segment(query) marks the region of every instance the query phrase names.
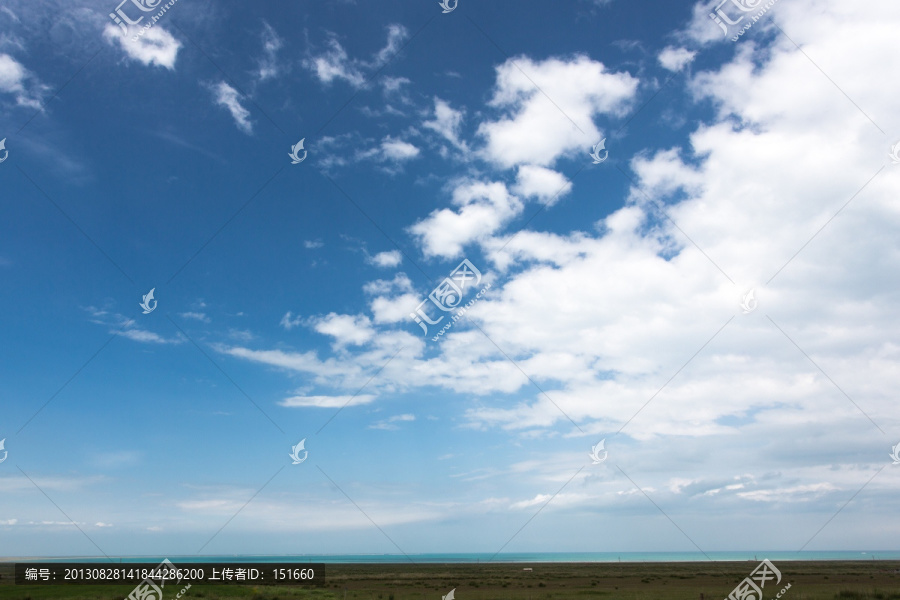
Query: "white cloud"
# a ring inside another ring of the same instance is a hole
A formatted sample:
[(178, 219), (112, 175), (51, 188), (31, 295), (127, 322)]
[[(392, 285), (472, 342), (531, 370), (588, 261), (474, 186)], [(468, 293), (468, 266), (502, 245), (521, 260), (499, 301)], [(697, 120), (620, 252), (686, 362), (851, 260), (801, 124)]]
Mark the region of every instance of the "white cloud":
[(17, 105), (33, 108), (40, 108), (42, 95), (46, 87), (36, 81), (29, 86), (29, 81), (34, 81), (34, 78), (24, 66), (8, 54), (2, 53), (0, 57), (0, 92), (11, 94), (15, 96)]
[(370, 264), (384, 268), (397, 267), (402, 261), (402, 255), (399, 250), (392, 250), (378, 253), (369, 259)]
[(315, 249), (323, 247), (324, 243), (320, 240), (304, 240), (304, 247), (307, 249)]
[(682, 70), (688, 64), (693, 61), (696, 53), (685, 48), (668, 46), (659, 53), (658, 58), (661, 65), (667, 70), (675, 72)]
[(336, 38), (332, 37), (327, 42), (328, 49), (324, 53), (306, 60), (304, 64), (307, 68), (313, 71), (321, 83), (329, 84), (338, 79), (344, 80), (354, 87), (361, 87), (365, 82), (365, 78), (357, 65), (352, 61)]
[(224, 81), (221, 81), (212, 88), (215, 98), (215, 103), (219, 106), (225, 107), (230, 113), (239, 129), (248, 135), (252, 133), (253, 128), (252, 123), (249, 119), (250, 113), (241, 103), (241, 96), (237, 90)]
[(398, 422), (411, 422), (417, 420), (414, 414), (400, 414), (377, 422), (369, 426), (370, 429), (395, 430), (399, 429)]
[(179, 344), (185, 341), (181, 333), (172, 338), (167, 338), (156, 333), (142, 328), (137, 325), (137, 321), (123, 315), (89, 306), (84, 309), (92, 317), (90, 322), (109, 328), (109, 333), (121, 336), (138, 342), (160, 344)]
[(291, 311), (287, 311), (283, 316), (279, 323), (283, 328), (289, 331), (294, 328), (302, 324), (304, 320), (299, 315), (294, 317)]
[(560, 493), (555, 495), (547, 494), (538, 494), (532, 498), (516, 502), (511, 504), (510, 508), (515, 510), (535, 507), (547, 505), (547, 508), (578, 504), (581, 504), (591, 499), (586, 494), (572, 493)]
[(452, 108), (449, 103), (435, 96), (434, 101), (434, 119), (423, 122), (423, 127), (432, 130), (439, 134), (457, 148), (463, 151), (468, 151), (468, 146), (459, 139), (462, 121), (464, 117), (463, 112)]
[(204, 313), (200, 312), (193, 312), (189, 311), (189, 312), (178, 313), (183, 318), (190, 319), (208, 323), (212, 320)]
[(404, 85), (408, 85), (411, 81), (407, 78), (403, 77), (383, 76), (380, 81), (381, 85), (386, 94), (396, 93), (401, 90)]
[(554, 58), (536, 62), (526, 57), (511, 58), (496, 68), (496, 85), (490, 105), (504, 112), (498, 120), (481, 123), (477, 131), (485, 140), (484, 157), (497, 165), (508, 168), (524, 163), (549, 166), (562, 156), (584, 148), (602, 138), (592, 119), (599, 114), (621, 115), (635, 95), (638, 81), (627, 72), (613, 73), (607, 71), (604, 65), (585, 56), (578, 56), (570, 60)]
[[(386, 136), (378, 146), (357, 152), (354, 157), (358, 160), (371, 160), (381, 163), (388, 163), (387, 169), (391, 172), (397, 169), (400, 164), (418, 157), (420, 154), (420, 149), (411, 143), (388, 136)], [(341, 164), (335, 160), (334, 164)]]
[(522, 165), (518, 167), (516, 183), (512, 189), (517, 194), (526, 198), (535, 198), (549, 206), (553, 205), (563, 196), (571, 191), (572, 185), (561, 173), (547, 168), (534, 165)]
[(121, 331), (111, 331), (134, 341), (162, 344), (176, 344), (184, 342), (179, 338), (166, 338), (154, 332), (138, 328), (133, 326)]
[(313, 329), (319, 333), (333, 337), (337, 346), (341, 347), (349, 345), (362, 345), (374, 338), (375, 332), (368, 317), (357, 315), (342, 315), (331, 313), (313, 321)]
[(304, 66), (313, 72), (321, 83), (329, 84), (336, 80), (344, 80), (352, 86), (358, 88), (363, 86), (366, 81), (365, 71), (373, 71), (383, 66), (397, 51), (408, 34), (405, 28), (400, 25), (393, 24), (388, 26), (387, 41), (385, 47), (378, 51), (370, 61), (355, 59), (350, 58), (346, 51), (335, 36), (331, 35), (326, 43), (328, 49), (317, 55), (312, 55), (304, 61)]
[(412, 293), (407, 293), (394, 297), (379, 296), (373, 299), (370, 304), (370, 308), (373, 314), (374, 322), (380, 324), (409, 322), (410, 315), (423, 299)]
[(383, 155), (386, 159), (399, 162), (409, 160), (420, 155), (420, 150), (412, 144), (401, 140), (396, 140), (389, 137), (382, 141), (381, 148)]
[[(426, 256), (448, 256), (476, 240), (491, 260), (506, 267), (491, 293), (466, 313), (490, 338), (475, 329), (454, 328), (438, 345), (422, 344), (407, 314), (423, 297), (386, 281), (367, 283), (378, 334), (363, 351), (323, 358), (316, 354), (228, 348), (229, 355), (306, 374), (344, 393), (382, 367), (372, 385), (372, 394), (435, 387), (471, 402), (463, 415), (472, 428), (501, 428), (527, 436), (575, 436), (586, 442), (573, 464), (584, 464), (590, 446), (627, 423), (616, 443), (606, 439), (611, 456), (621, 453), (642, 472), (641, 488), (672, 498), (690, 498), (696, 511), (711, 508), (702, 502), (733, 502), (736, 509), (787, 502), (811, 502), (825, 517), (810, 525), (813, 531), (886, 462), (890, 446), (857, 407), (834, 386), (836, 381), (886, 432), (900, 430), (894, 391), (900, 384), (896, 285), (883, 274), (900, 271), (895, 235), (900, 228), (900, 180), (890, 164), (883, 170), (891, 142), (853, 104), (860, 106), (887, 132), (900, 131), (895, 105), (900, 83), (886, 75), (900, 69), (900, 56), (893, 52), (900, 5), (884, 0), (865, 6), (797, 0), (780, 4), (779, 24), (804, 51), (785, 38), (742, 40), (724, 65), (690, 75), (685, 98), (697, 101), (690, 135), (662, 146), (649, 136), (627, 165), (637, 181), (621, 204), (596, 223), (578, 223), (559, 233), (524, 230), (510, 241), (503, 226), (519, 210), (503, 183), (460, 181), (451, 214), (436, 211), (414, 226)], [(562, 496), (561, 503), (646, 502), (640, 491), (619, 478), (613, 486), (599, 468), (583, 479), (585, 497)], [(575, 142), (562, 135), (540, 159), (524, 155), (500, 164), (520, 168), (513, 193), (524, 195), (553, 174), (528, 169), (546, 166)], [(549, 498), (532, 490), (512, 496), (512, 506), (530, 511)], [(742, 292), (756, 286), (760, 309), (745, 316), (738, 307)], [(536, 97), (517, 91), (522, 98), (510, 121), (522, 122)], [(488, 227), (464, 218), (471, 204), (481, 204)], [(892, 484), (885, 469), (866, 491), (884, 493)], [(559, 489), (543, 472), (539, 491)], [(647, 196), (664, 204), (668, 220)], [(876, 65), (881, 78), (858, 65)], [(392, 351), (403, 347), (396, 359), (385, 365)], [(802, 352), (829, 374), (824, 377)], [(825, 78), (804, 52), (829, 74)], [(854, 99), (851, 103), (829, 78)]]
[(378, 324), (387, 324), (403, 322), (409, 319), (409, 315), (421, 301), (413, 291), (413, 286), (411, 281), (405, 273), (399, 273), (391, 280), (375, 280), (364, 285), (363, 289), (367, 294), (375, 296), (370, 303), (370, 309), (373, 315), (373, 321)]
[(178, 52), (182, 44), (167, 31), (158, 25), (146, 31), (134, 42), (131, 35), (125, 35), (115, 24), (109, 23), (105, 26), (103, 37), (111, 44), (117, 43), (127, 56), (142, 63), (147, 66), (158, 65), (173, 70), (176, 62)]
[(789, 487), (770, 489), (756, 490), (748, 492), (741, 492), (736, 495), (754, 501), (769, 502), (809, 501), (832, 491), (840, 489), (829, 482), (818, 482), (820, 483), (798, 485)]
[(405, 273), (399, 273), (391, 280), (383, 280), (381, 279), (366, 283), (362, 289), (368, 294), (374, 295), (379, 294), (383, 295), (393, 291), (410, 292), (413, 290), (412, 282)]
[(264, 81), (275, 77), (279, 74), (280, 70), (277, 60), (277, 54), (283, 45), (283, 41), (268, 23), (263, 22), (264, 27), (262, 36), (264, 56), (259, 59), (258, 65), (257, 77), (259, 81)]
[(388, 31), (386, 44), (375, 56), (370, 66), (373, 68), (380, 68), (392, 59), (395, 54), (399, 51), (408, 35), (406, 28), (398, 24), (392, 24), (387, 27)]
[(522, 204), (517, 198), (509, 194), (504, 184), (497, 182), (467, 182), (454, 189), (452, 202), (459, 210), (443, 209), (433, 211), (429, 216), (410, 227), (409, 231), (418, 239), (426, 256), (454, 257), (459, 255), (465, 245), (493, 234), (512, 218), (521, 212)]
[(364, 393), (354, 396), (347, 395), (329, 396), (320, 395), (316, 396), (294, 396), (285, 399), (278, 404), (285, 407), (308, 407), (331, 408), (339, 408), (347, 406), (355, 406), (371, 403), (377, 396)]

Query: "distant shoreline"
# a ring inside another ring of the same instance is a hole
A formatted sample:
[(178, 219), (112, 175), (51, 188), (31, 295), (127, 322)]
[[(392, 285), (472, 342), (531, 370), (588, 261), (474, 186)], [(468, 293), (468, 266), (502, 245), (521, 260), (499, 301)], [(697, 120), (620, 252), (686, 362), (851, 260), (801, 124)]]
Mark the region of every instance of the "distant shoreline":
[[(112, 563), (160, 562), (166, 558), (176, 563), (319, 563), (339, 565), (368, 565), (509, 564), (708, 564), (757, 562), (766, 558), (773, 561), (798, 563), (835, 562), (881, 562), (900, 561), (900, 551), (821, 551), (800, 553), (783, 551), (743, 552), (728, 551), (704, 553), (631, 552), (615, 553), (604, 552), (512, 553), (497, 555), (486, 553), (430, 553), (405, 555), (387, 554), (269, 555), (179, 555), (113, 556)], [(0, 557), (0, 563), (27, 562), (64, 562), (109, 563), (111, 558), (103, 556), (22, 556), (18, 557)]]

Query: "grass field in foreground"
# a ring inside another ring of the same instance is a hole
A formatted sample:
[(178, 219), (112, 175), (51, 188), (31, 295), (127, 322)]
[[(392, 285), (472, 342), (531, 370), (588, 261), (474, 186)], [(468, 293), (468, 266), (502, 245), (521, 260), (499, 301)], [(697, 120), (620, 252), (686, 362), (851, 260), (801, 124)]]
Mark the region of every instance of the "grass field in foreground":
[[(194, 584), (181, 598), (213, 600), (439, 600), (454, 587), (456, 600), (585, 600), (591, 598), (614, 600), (695, 600), (722, 600), (758, 565), (756, 561), (722, 563), (516, 563), (421, 565), (403, 564), (327, 565), (318, 585), (290, 587)], [(782, 574), (781, 584), (769, 583), (765, 589), (765, 600), (772, 600), (789, 582), (792, 586), (782, 595), (781, 600), (850, 600), (861, 599), (900, 600), (900, 561), (783, 562), (776, 563)], [(123, 600), (134, 586), (94, 586), (82, 585), (35, 587), (9, 585), (12, 573), (11, 564), (0, 567), (0, 600)], [(172, 600), (183, 587), (168, 584), (164, 600)]]

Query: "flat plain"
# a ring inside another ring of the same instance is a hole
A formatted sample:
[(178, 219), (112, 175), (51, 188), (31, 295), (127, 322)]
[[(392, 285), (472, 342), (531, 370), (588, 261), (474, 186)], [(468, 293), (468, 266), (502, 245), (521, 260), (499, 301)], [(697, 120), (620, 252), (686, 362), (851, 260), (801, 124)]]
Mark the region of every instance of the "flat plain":
[[(585, 600), (592, 598), (616, 600), (723, 600), (757, 566), (757, 561), (744, 562), (664, 563), (530, 563), (430, 564), (328, 564), (318, 584), (292, 587), (194, 584), (180, 599), (233, 600), (438, 600), (455, 588), (455, 600)], [(834, 561), (794, 562), (783, 561), (776, 564), (783, 576), (780, 583), (769, 582), (764, 589), (764, 600), (772, 600), (789, 584), (779, 600), (900, 600), (900, 561)], [(0, 600), (123, 600), (134, 586), (102, 586), (82, 585), (31, 587), (12, 585), (12, 564), (0, 564)], [(173, 600), (184, 586), (166, 585), (164, 600)]]

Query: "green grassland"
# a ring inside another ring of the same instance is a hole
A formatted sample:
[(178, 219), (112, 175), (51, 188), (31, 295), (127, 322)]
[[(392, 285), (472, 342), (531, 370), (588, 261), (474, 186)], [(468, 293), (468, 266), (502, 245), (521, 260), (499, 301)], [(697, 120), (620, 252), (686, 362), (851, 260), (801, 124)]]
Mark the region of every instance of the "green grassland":
[[(438, 600), (455, 587), (456, 600), (698, 600), (724, 600), (731, 591), (759, 563), (750, 561), (745, 563), (552, 563), (521, 564), (517, 563), (418, 565), (404, 564), (326, 565), (324, 576), (317, 571), (318, 584), (291, 587), (193, 584), (182, 599), (236, 600)], [(790, 582), (791, 586), (780, 600), (900, 600), (900, 561), (806, 562), (783, 562), (776, 564), (784, 576), (778, 586), (771, 582), (765, 587), (765, 600), (770, 600)], [(97, 586), (81, 585), (37, 587), (11, 585), (12, 565), (0, 565), (0, 600), (123, 600), (134, 586)], [(164, 600), (172, 600), (183, 587), (168, 584)]]

